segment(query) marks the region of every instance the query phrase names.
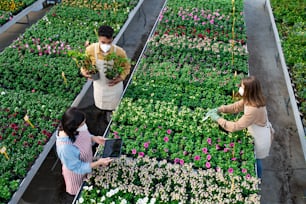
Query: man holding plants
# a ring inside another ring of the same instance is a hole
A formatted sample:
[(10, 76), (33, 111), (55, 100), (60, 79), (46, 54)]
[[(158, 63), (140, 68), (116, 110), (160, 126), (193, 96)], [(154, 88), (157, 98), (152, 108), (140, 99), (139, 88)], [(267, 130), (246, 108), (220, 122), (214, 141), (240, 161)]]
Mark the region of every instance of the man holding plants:
[[(100, 113), (106, 112), (107, 122), (109, 122), (112, 111), (117, 107), (120, 101), (123, 90), (123, 81), (127, 76), (130, 72), (130, 64), (125, 51), (120, 47), (112, 44), (113, 40), (114, 31), (112, 27), (108, 26), (101, 26), (98, 31), (98, 42), (90, 45), (86, 48), (86, 54), (90, 56), (91, 61), (93, 65), (95, 65), (98, 70), (100, 75), (99, 79), (93, 81), (93, 86), (94, 98), (95, 106), (102, 112)], [(91, 78), (91, 75), (87, 72), (86, 68), (82, 67), (81, 70), (82, 75), (88, 78)]]

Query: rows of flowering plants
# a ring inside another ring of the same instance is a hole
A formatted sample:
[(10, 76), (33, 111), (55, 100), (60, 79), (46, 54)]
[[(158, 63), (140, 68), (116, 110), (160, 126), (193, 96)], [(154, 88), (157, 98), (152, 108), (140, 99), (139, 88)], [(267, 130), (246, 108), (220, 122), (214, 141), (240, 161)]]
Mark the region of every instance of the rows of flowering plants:
[[(187, 2), (176, 0), (168, 0), (167, 5), (159, 16), (159, 23), (134, 74), (133, 79), (113, 116), (109, 136), (116, 138), (123, 138), (124, 143), (122, 151), (125, 156), (113, 162), (110, 167), (97, 169), (87, 180), (78, 198), (78, 203), (85, 203), (89, 202), (98, 203), (259, 203), (258, 182), (254, 168), (255, 161), (252, 137), (244, 131), (229, 133), (224, 131), (210, 119), (203, 120), (208, 109), (224, 104), (231, 103), (237, 100), (237, 87), (242, 77), (247, 76), (248, 64), (248, 57), (245, 46), (246, 40), (243, 16), (243, 1), (233, 1), (234, 5), (227, 1), (223, 0), (212, 1), (202, 0)], [(234, 120), (241, 116), (237, 115), (222, 115), (227, 119)], [(232, 30), (234, 24), (234, 36)]]
[(305, 88), (306, 84), (305, 80), (306, 76), (306, 61), (305, 57), (306, 55), (306, 51), (304, 48), (306, 43), (305, 34), (305, 16), (304, 11), (305, 5), (305, 1), (301, 0), (296, 1), (292, 0), (286, 1), (282, 0), (280, 1), (270, 0), (273, 8), (273, 12), (280, 37), (282, 40), (282, 47), (285, 57), (286, 61), (286, 65), (289, 67), (291, 78), (294, 84), (294, 90), (298, 101), (299, 111), (301, 112), (304, 125), (306, 125), (306, 90)]
[(35, 2), (37, 1), (35, 0), (1, 0), (0, 5), (0, 26), (4, 24), (8, 21), (10, 20), (17, 14), (21, 11)]
[[(76, 1), (63, 1), (50, 9), (44, 18), (31, 27), (0, 54), (0, 71), (1, 75), (0, 90), (0, 160), (1, 164), (0, 171), (0, 203), (7, 203), (32, 165), (55, 130), (63, 111), (70, 106), (86, 81), (80, 74), (75, 62), (68, 55), (68, 51), (73, 49), (83, 52), (85, 49), (84, 44), (86, 40), (93, 42), (97, 41), (95, 30), (101, 25), (106, 24), (114, 27), (116, 35), (128, 17), (129, 11), (135, 7), (138, 1), (134, 0), (127, 1), (119, 0), (104, 0)], [(103, 5), (106, 9), (98, 10), (91, 5)]]

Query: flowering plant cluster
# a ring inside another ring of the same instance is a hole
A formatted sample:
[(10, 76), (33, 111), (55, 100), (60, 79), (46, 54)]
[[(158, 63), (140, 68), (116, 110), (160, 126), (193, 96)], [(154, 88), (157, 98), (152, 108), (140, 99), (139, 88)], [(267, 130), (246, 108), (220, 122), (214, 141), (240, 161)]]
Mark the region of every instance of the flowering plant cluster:
[(217, 169), (201, 170), (203, 169), (194, 170), (191, 163), (185, 164), (181, 166), (176, 164), (171, 164), (164, 160), (151, 159), (147, 157), (140, 157), (133, 159), (123, 156), (111, 163), (109, 167), (96, 169), (88, 178), (82, 192), (79, 197), (77, 203), (85, 203), (89, 201), (92, 203), (131, 203), (147, 204), (162, 203), (227, 203), (259, 203), (259, 196), (256, 194), (257, 190), (258, 179), (249, 176), (245, 180), (243, 177), (225, 173), (222, 169)]
[(23, 9), (35, 2), (37, 0), (1, 0), (0, 5), (0, 26), (4, 24), (8, 21), (12, 19), (14, 14), (15, 15), (18, 14)]
[[(154, 34), (150, 40), (129, 86), (119, 106), (113, 114), (109, 137), (123, 138), (124, 142), (122, 153), (126, 155), (128, 159), (124, 157), (114, 163), (108, 168), (102, 168), (94, 172), (87, 181), (89, 190), (82, 191), (80, 201), (86, 202), (107, 203), (114, 201), (134, 203), (138, 202), (145, 203), (259, 203), (258, 186), (259, 181), (256, 177), (253, 138), (245, 131), (230, 133), (223, 131), (212, 119), (203, 120), (208, 109), (215, 108), (223, 104), (231, 103), (237, 100), (238, 85), (243, 77), (247, 75), (248, 65), (247, 59), (245, 27), (243, 19), (243, 1), (234, 1), (234, 6), (227, 1), (219, 0), (212, 2), (201, 0), (184, 2), (177, 0), (169, 1), (159, 17), (159, 22)], [(235, 115), (222, 115), (225, 119), (236, 120), (241, 114)], [(109, 198), (107, 193), (117, 191)]]
[[(82, 50), (85, 40), (97, 41), (94, 30), (103, 23), (114, 27), (116, 35), (128, 17), (127, 6), (132, 9), (139, 1), (132, 0), (128, 1), (98, 0), (82, 1), (84, 5), (92, 5), (104, 3), (108, 5), (118, 2), (116, 10), (108, 9), (102, 12), (90, 8), (90, 6), (81, 7), (68, 5), (71, 1), (53, 6), (45, 17), (32, 26), (10, 46), (0, 53), (0, 71), (1, 75), (0, 90), (0, 160), (1, 164), (0, 171), (0, 203), (7, 203), (22, 181), (31, 167), (56, 128), (59, 120), (66, 108), (70, 106), (75, 97), (81, 90), (86, 79), (80, 76), (74, 61), (66, 54), (70, 50)], [(31, 0), (22, 0), (28, 5)], [(3, 14), (1, 10), (0, 20)], [(0, 4), (3, 7), (3, 0)]]

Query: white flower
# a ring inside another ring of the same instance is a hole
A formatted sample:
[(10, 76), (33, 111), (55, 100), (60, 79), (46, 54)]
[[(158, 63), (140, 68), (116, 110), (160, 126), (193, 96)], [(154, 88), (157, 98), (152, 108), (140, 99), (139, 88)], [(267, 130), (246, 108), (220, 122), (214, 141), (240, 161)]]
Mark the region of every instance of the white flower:
[(7, 94), (3, 91), (2, 90), (1, 95), (4, 95)]
[(105, 196), (102, 196), (100, 201), (102, 202), (106, 200)]
[(82, 196), (79, 200), (79, 203), (83, 203), (84, 202), (84, 198)]
[(121, 200), (120, 204), (127, 204), (127, 200), (123, 199), (124, 200)]

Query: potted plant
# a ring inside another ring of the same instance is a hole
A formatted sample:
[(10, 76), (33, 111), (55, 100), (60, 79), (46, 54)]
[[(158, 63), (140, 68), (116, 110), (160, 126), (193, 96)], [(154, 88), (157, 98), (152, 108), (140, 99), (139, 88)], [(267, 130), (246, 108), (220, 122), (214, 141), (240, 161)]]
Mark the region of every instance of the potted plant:
[(105, 58), (105, 61), (107, 61), (105, 64), (106, 68), (105, 73), (104, 71), (106, 78), (107, 78), (111, 80), (117, 77), (124, 71), (124, 67), (123, 67), (126, 62), (128, 62), (128, 59), (124, 57), (120, 56), (113, 52), (113, 53), (108, 54)]
[(82, 53), (78, 51), (73, 50), (69, 50), (68, 52), (68, 56), (73, 57), (71, 58), (75, 61), (78, 68), (82, 68), (86, 70), (88, 74), (90, 74), (92, 79), (95, 80), (99, 79), (99, 72), (95, 65), (93, 65), (91, 61), (90, 56), (85, 53)]

